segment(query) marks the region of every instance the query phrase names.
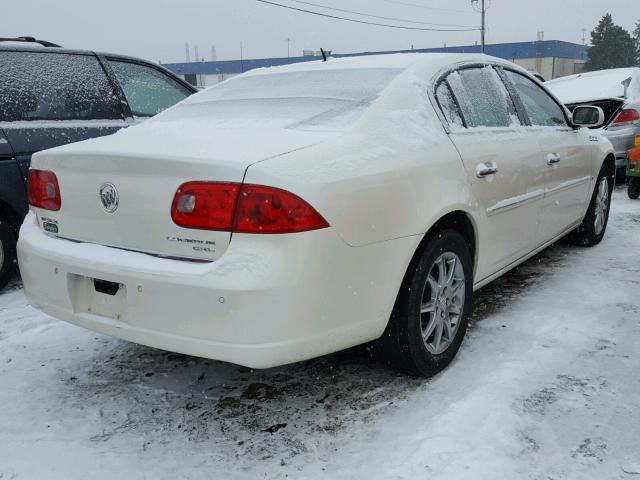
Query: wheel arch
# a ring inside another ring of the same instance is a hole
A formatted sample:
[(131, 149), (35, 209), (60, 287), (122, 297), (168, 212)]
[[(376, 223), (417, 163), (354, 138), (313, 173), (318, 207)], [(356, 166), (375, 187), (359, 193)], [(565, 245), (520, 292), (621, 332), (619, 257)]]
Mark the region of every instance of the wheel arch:
[(457, 209), (444, 214), (436, 221), (432, 225), (424, 235), (416, 247), (404, 273), (402, 282), (398, 289), (398, 294), (406, 281), (407, 276), (412, 267), (419, 258), (427, 244), (440, 232), (449, 229), (454, 230), (461, 234), (467, 243), (472, 257), (473, 273), (474, 275), (477, 268), (478, 256), (478, 231), (477, 226), (471, 214), (463, 210)]
[(606, 156), (602, 164), (603, 165), (608, 165), (612, 173), (615, 174), (616, 170), (615, 159), (616, 161), (614, 153), (609, 152)]
[(0, 221), (7, 222), (17, 235), (18, 230), (20, 226), (21, 222), (20, 216), (14, 208), (8, 203), (4, 201), (0, 197)]

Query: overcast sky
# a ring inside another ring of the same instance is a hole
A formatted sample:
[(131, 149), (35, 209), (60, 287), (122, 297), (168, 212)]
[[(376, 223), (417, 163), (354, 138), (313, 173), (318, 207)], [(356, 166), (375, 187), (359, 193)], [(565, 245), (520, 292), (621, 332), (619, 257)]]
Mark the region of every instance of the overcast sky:
[[(300, 55), (303, 49), (330, 49), (338, 53), (415, 48), (471, 44), (480, 38), (478, 32), (438, 32), (410, 31), (355, 24), (314, 16), (260, 3), (255, 0), (115, 0), (95, 2), (91, 0), (4, 0), (2, 7), (2, 26), (0, 36), (33, 35), (68, 47), (127, 54), (165, 63), (185, 60), (185, 43), (189, 42), (193, 60), (193, 46), (198, 45), (200, 56), (210, 60), (212, 44), (216, 46), (218, 59), (239, 59), (241, 41), (245, 58), (287, 56), (287, 38), (290, 38), (291, 56)], [(581, 43), (583, 27), (591, 31), (605, 12), (612, 13), (615, 21), (631, 31), (640, 16), (639, 0), (486, 0), (492, 4), (488, 12), (488, 42), (535, 41), (537, 31), (544, 30), (547, 41), (555, 39)], [(479, 25), (480, 19), (468, 0), (304, 0), (310, 3), (363, 13), (421, 22), (467, 25)], [(272, 1), (310, 10), (368, 21), (419, 27), (428, 25), (384, 20), (333, 11), (288, 0)]]

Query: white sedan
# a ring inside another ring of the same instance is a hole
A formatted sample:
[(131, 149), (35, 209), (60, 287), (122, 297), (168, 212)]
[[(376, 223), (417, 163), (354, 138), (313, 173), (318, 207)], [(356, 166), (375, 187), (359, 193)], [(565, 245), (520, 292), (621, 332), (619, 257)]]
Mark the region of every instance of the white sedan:
[(579, 245), (597, 245), (606, 231), (614, 172), (614, 156), (610, 142), (582, 127), (601, 124), (604, 114), (598, 107), (579, 107), (572, 115), (525, 70), (505, 61), (482, 55), (406, 54), (328, 60), (253, 71), (197, 94), (143, 124), (110, 136), (41, 152), (33, 157), (29, 189), (31, 210), (20, 231), (19, 262), (27, 295), (34, 307), (79, 326), (154, 347), (262, 368), (303, 360), (375, 340), (381, 351), (399, 367), (428, 376), (441, 370), (457, 353), (465, 333), (475, 291), (567, 234)]

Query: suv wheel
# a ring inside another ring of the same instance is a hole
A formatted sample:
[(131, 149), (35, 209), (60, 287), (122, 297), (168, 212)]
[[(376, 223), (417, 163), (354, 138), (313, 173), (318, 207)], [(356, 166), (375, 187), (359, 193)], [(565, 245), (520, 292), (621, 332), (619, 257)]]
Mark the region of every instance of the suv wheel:
[(465, 334), (468, 320), (472, 307), (473, 285), (473, 274), (472, 261), (468, 246), (463, 237), (455, 230), (446, 230), (441, 232), (426, 245), (421, 254), (411, 265), (402, 286), (387, 329), (379, 341), (380, 349), (390, 362), (411, 373), (427, 376), (436, 374), (448, 365), (457, 353)]
[(17, 264), (16, 257), (16, 243), (15, 236), (11, 227), (4, 221), (0, 218), (0, 290), (4, 288), (11, 279), (15, 273)]

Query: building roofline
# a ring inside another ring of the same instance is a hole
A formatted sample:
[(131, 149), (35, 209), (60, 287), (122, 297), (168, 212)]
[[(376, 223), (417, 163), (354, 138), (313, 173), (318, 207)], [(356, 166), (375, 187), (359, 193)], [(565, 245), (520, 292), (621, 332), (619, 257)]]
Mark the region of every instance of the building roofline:
[[(543, 57), (565, 58), (585, 61), (587, 48), (583, 45), (557, 40), (549, 40), (545, 41), (519, 42), (486, 45), (486, 54), (509, 60)], [(258, 68), (272, 67), (311, 61), (317, 61), (320, 57), (310, 56), (293, 57), (213, 61), (173, 63), (163, 64), (163, 66), (178, 75), (194, 75), (237, 74)], [(479, 45), (459, 46), (423, 49), (363, 52), (340, 54), (331, 54), (334, 58), (405, 53), (481, 53)]]

